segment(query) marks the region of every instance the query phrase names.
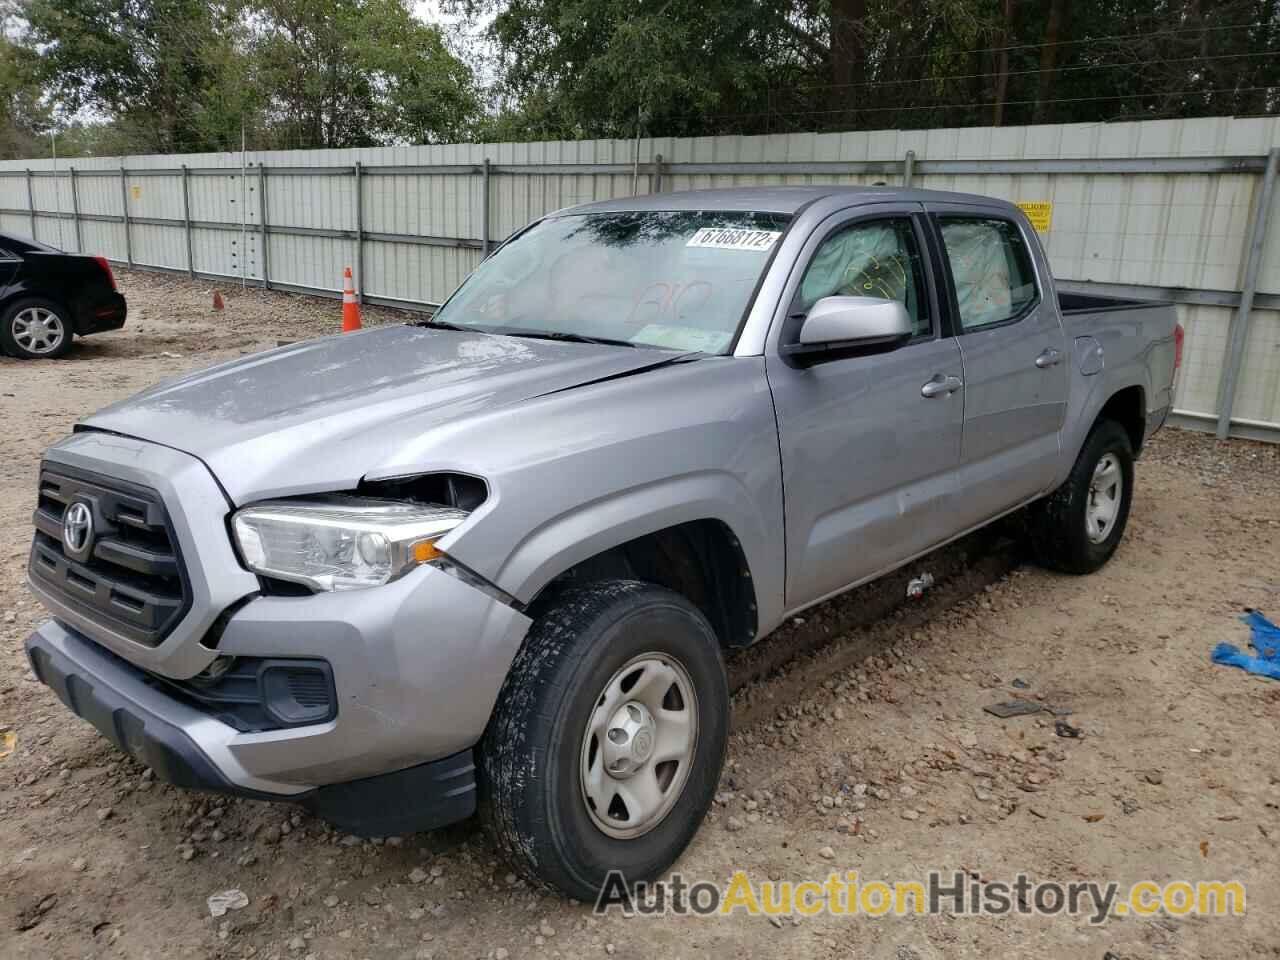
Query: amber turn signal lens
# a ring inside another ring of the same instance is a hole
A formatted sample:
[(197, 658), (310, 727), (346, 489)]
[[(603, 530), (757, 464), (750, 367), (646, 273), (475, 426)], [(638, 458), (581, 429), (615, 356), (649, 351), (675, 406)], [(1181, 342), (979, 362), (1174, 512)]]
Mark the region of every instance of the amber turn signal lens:
[(411, 549), (413, 558), (417, 563), (425, 563), (442, 556), (444, 554), (436, 548), (433, 542), (424, 540), (413, 544)]

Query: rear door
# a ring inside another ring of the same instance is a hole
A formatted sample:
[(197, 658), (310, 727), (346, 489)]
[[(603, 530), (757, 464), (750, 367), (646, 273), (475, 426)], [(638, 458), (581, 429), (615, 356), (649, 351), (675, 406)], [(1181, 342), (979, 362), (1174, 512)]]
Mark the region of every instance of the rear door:
[[(785, 307), (765, 357), (778, 423), (784, 484), (788, 606), (795, 608), (870, 577), (929, 548), (954, 532), (947, 508), (960, 451), (964, 397), (960, 352), (955, 338), (942, 333), (939, 294), (925, 255), (928, 226), (919, 204), (881, 204), (830, 217), (808, 240), (783, 296)], [(860, 355), (837, 355), (807, 367), (790, 366), (777, 352), (778, 343), (794, 342), (806, 311), (821, 297), (837, 294), (888, 297), (902, 301), (917, 325), (914, 339), (892, 351)]]
[(1059, 312), (1049, 296), (1043, 260), (1039, 259), (1027, 224), (1003, 208), (982, 209), (967, 204), (929, 203), (948, 278), (948, 294), (964, 368), (965, 402), (960, 478), (965, 493), (962, 511), (966, 526), (978, 524), (1049, 489), (1059, 465), (1060, 432), (1065, 418), (1068, 389), (1067, 346)]

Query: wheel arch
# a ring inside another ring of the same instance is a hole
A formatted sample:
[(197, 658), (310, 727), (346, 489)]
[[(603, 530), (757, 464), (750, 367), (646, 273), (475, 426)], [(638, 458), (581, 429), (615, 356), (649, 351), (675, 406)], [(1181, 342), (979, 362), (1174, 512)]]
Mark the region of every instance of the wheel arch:
[(1129, 436), (1135, 458), (1140, 452), (1145, 439), (1147, 415), (1145, 388), (1138, 383), (1115, 390), (1103, 404), (1094, 419), (1090, 429), (1095, 425), (1105, 420), (1113, 420), (1123, 427)]
[(704, 517), (662, 526), (604, 548), (559, 570), (540, 588), (526, 607), (528, 615), (535, 619), (566, 588), (603, 580), (634, 579), (658, 584), (682, 595), (702, 611), (725, 649), (750, 645), (759, 633), (759, 615), (754, 579), (742, 542), (726, 522), (716, 517)]

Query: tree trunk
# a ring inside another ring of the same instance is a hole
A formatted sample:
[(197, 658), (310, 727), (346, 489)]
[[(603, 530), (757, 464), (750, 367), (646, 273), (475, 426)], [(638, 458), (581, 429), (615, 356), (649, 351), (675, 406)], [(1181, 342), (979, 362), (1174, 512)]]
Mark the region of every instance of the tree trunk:
[(1041, 50), (1036, 101), (1033, 118), (1034, 123), (1045, 123), (1052, 112), (1049, 101), (1053, 101), (1056, 88), (1059, 42), (1065, 23), (1068, 8), (1065, 0), (1051, 0)]
[(865, 88), (853, 85), (867, 78), (864, 24), (867, 4), (865, 0), (832, 0), (830, 38), (831, 94), (828, 98), (832, 125), (837, 127), (850, 125), (857, 118), (853, 106), (865, 98)]
[(1003, 0), (1003, 21), (997, 44), (994, 100), (992, 118), (992, 125), (998, 127), (1003, 124), (1005, 103), (1007, 98), (1009, 63), (1009, 52), (1007, 48), (1011, 37), (1016, 4), (1016, 0)]

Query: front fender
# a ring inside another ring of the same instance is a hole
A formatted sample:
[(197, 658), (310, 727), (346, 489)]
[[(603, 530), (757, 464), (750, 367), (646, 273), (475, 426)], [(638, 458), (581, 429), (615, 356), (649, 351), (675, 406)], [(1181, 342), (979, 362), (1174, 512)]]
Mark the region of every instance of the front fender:
[(522, 602), (530, 601), (553, 578), (578, 563), (627, 541), (674, 525), (699, 520), (719, 520), (737, 537), (753, 577), (761, 631), (771, 628), (782, 613), (784, 573), (781, 478), (775, 418), (761, 359), (724, 357), (677, 365), (544, 396), (501, 411), (476, 414), (435, 432), (412, 462), (382, 467), (381, 473), (403, 475), (419, 470), (449, 468), (486, 478), (490, 496), (461, 527), (441, 540), (440, 549)]
[(738, 540), (759, 593), (780, 595), (781, 583), (770, 562), (770, 539), (749, 493), (738, 479), (727, 473), (710, 471), (669, 478), (622, 490), (560, 514), (537, 527), (516, 546), (500, 570), (496, 581), (520, 600), (530, 600), (558, 574), (583, 561), (629, 541), (675, 525), (698, 520), (718, 520), (725, 524)]

